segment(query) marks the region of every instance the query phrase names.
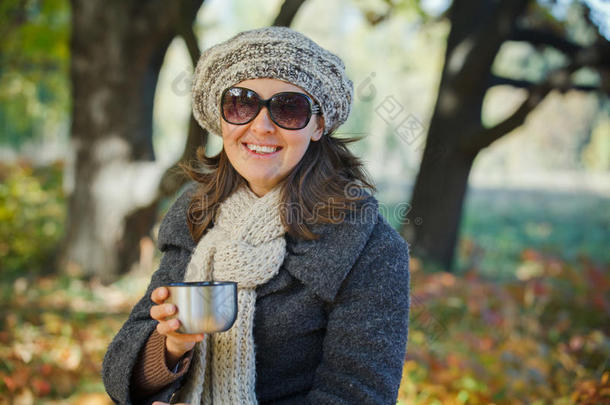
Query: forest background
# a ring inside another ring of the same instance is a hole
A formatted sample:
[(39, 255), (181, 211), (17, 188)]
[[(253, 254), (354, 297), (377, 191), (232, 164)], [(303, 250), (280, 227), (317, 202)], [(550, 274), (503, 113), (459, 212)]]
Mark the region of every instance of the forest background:
[[(291, 26), (341, 56), (354, 83), (354, 105), (349, 119), (336, 135), (363, 137), (352, 147), (376, 182), (381, 211), (411, 244), (412, 308), (408, 350), (398, 402), (406, 404), (597, 403), (610, 402), (610, 169), (610, 50), (610, 6), (605, 1), (384, 1), (380, 0), (300, 1), (183, 1), (150, 19), (155, 2), (124, 2), (132, 8), (65, 0), (3, 1), (0, 17), (0, 404), (69, 403), (108, 403), (99, 374), (104, 350), (145, 288), (161, 256), (154, 246), (158, 224), (182, 185), (173, 167), (200, 143), (210, 155), (220, 151), (221, 141), (194, 128), (190, 110), (190, 84), (194, 55), (240, 31), (276, 23)], [(485, 40), (494, 19), (510, 16), (511, 32), (493, 31), (497, 50)], [(451, 147), (469, 128), (470, 121), (478, 126), (463, 147)], [(454, 90), (453, 117), (441, 108)], [(469, 6), (479, 11), (479, 23), (468, 20)], [(141, 37), (129, 30), (139, 26), (147, 27)], [(95, 174), (83, 160), (98, 162)], [(111, 55), (113, 37), (121, 46)], [(450, 165), (468, 159), (468, 168)], [(454, 205), (439, 205), (445, 195)], [(118, 212), (120, 221), (107, 220)], [(142, 83), (134, 91), (128, 83)], [(118, 236), (100, 240), (99, 234)]]

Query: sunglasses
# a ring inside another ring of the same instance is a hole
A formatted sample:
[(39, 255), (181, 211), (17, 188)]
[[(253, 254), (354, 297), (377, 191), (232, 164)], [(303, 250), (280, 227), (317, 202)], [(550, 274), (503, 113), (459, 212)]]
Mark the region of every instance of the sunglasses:
[(266, 100), (261, 99), (259, 95), (254, 91), (246, 88), (238, 87), (231, 87), (222, 92), (221, 103), (221, 111), (223, 119), (230, 124), (239, 125), (247, 124), (257, 116), (263, 106), (267, 108), (271, 120), (279, 127), (290, 130), (297, 130), (306, 127), (309, 122), (312, 115), (320, 113), (320, 107), (314, 103), (310, 97), (305, 94), (296, 92), (283, 92), (275, 94), (270, 98)]

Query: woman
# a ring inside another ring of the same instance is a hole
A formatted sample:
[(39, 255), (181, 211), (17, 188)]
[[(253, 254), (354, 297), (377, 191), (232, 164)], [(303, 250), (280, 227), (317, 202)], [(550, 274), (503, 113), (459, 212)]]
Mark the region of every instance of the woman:
[[(256, 404), (388, 404), (396, 401), (406, 347), (409, 306), (408, 246), (379, 214), (376, 200), (365, 190), (374, 189), (357, 158), (345, 147), (348, 140), (333, 137), (332, 132), (348, 118), (354, 88), (340, 59), (301, 34), (287, 28), (269, 27), (241, 33), (203, 53), (196, 68), (193, 87), (193, 110), (197, 121), (210, 132), (223, 136), (223, 151), (211, 159), (198, 150), (199, 167), (183, 166), (195, 183), (178, 198), (163, 220), (159, 233), (159, 248), (164, 252), (159, 269), (155, 272), (146, 293), (110, 345), (103, 364), (104, 385), (114, 401), (123, 404), (170, 400), (187, 403)], [(169, 318), (177, 309), (165, 301), (170, 293), (164, 286), (172, 282), (211, 279), (238, 281), (239, 312), (236, 323), (228, 332), (211, 335), (189, 335), (178, 333), (179, 322)]]

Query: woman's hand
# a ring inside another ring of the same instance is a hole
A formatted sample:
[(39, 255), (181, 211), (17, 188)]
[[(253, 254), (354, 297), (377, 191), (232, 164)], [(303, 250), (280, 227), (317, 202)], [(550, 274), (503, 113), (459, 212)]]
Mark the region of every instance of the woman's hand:
[(177, 307), (170, 303), (164, 303), (169, 296), (169, 290), (165, 287), (159, 287), (154, 290), (151, 295), (151, 299), (156, 305), (152, 306), (150, 310), (150, 316), (159, 322), (156, 329), (159, 334), (166, 336), (166, 361), (168, 368), (173, 369), (180, 358), (194, 347), (195, 343), (203, 340), (204, 334), (184, 334), (176, 332), (180, 325), (179, 319), (172, 319), (166, 320), (167, 317), (175, 315), (177, 311)]

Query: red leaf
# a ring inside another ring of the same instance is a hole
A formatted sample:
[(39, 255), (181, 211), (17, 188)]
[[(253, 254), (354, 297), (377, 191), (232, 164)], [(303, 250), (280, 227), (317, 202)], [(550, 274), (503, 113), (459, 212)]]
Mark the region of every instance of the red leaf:
[(51, 393), (51, 387), (50, 383), (44, 380), (37, 378), (36, 378), (32, 380), (32, 386), (34, 390), (37, 394), (39, 396), (45, 396)]
[(18, 387), (19, 386), (17, 380), (17, 379), (8, 376), (4, 376), (3, 379), (4, 382), (8, 389), (11, 393), (15, 391)]

